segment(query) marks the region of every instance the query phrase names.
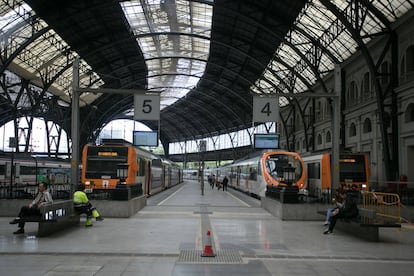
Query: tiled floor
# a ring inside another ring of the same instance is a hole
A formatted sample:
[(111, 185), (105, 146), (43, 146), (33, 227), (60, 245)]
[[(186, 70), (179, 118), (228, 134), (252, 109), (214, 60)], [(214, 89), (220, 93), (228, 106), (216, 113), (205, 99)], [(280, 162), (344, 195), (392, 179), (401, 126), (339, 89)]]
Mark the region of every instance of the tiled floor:
[[(393, 229), (381, 229), (381, 242), (369, 242), (337, 231), (330, 235), (323, 235), (322, 221), (282, 221), (276, 218), (260, 207), (260, 201), (230, 189), (226, 192), (214, 190), (207, 186), (202, 196), (199, 184), (194, 181), (187, 182), (148, 199), (147, 206), (131, 218), (107, 218), (102, 222), (96, 222), (92, 228), (78, 227), (43, 238), (35, 237), (36, 224), (27, 224), (25, 235), (12, 235), (17, 226), (8, 224), (9, 218), (0, 218), (0, 275), (160, 275), (317, 275), (365, 275), (411, 275), (414, 270), (414, 230), (412, 225), (405, 225), (401, 230)], [(217, 257), (201, 257), (206, 245), (207, 238), (206, 233), (208, 229), (211, 233), (211, 245)]]

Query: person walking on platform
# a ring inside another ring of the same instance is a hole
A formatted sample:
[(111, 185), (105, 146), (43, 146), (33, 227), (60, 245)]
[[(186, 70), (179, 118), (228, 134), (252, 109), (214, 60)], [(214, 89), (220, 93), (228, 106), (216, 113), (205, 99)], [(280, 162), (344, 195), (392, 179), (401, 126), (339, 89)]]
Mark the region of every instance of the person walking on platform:
[(341, 208), (335, 209), (331, 214), (329, 224), (329, 228), (324, 231), (324, 234), (328, 234), (332, 233), (336, 224), (337, 220), (341, 218), (348, 219), (352, 219), (358, 216), (359, 210), (358, 212), (357, 201), (355, 197), (356, 196), (348, 195), (346, 191), (339, 192), (341, 193), (339, 194), (343, 201), (343, 204)]
[(213, 175), (211, 174), (209, 175), (208, 176), (208, 180), (209, 184), (213, 190), (214, 186)]
[(76, 212), (80, 215), (81, 214), (86, 214), (87, 216), (86, 223), (85, 221), (85, 226), (88, 227), (93, 226), (92, 219), (93, 217), (97, 221), (101, 221), (105, 220), (103, 218), (96, 209), (97, 208), (93, 207), (84, 191), (85, 189), (85, 184), (81, 183), (78, 186), (77, 191), (74, 193), (73, 198), (74, 208)]
[(227, 190), (228, 179), (227, 176), (224, 176), (223, 180), (222, 181), (223, 191)]
[(34, 200), (27, 206), (23, 206), (20, 211), (18, 217), (11, 221), (10, 224), (18, 224), (19, 229), (12, 233), (17, 234), (24, 234), (24, 228), (25, 224), (24, 219), (26, 217), (41, 217), (41, 213), (39, 208), (44, 205), (53, 203), (52, 197), (47, 188), (49, 188), (45, 182), (41, 182), (38, 187), (38, 192)]

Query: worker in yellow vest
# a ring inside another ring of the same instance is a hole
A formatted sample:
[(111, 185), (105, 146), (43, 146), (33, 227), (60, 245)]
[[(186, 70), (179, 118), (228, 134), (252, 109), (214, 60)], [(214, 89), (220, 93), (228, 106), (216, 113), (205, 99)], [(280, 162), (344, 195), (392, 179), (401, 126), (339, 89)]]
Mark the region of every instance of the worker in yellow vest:
[(102, 221), (103, 217), (99, 214), (95, 207), (93, 207), (91, 203), (90, 203), (86, 194), (84, 191), (85, 189), (85, 184), (81, 183), (78, 186), (77, 191), (74, 193), (73, 198), (74, 207), (75, 211), (79, 214), (85, 214), (87, 215), (87, 219), (85, 225), (87, 227), (93, 226), (92, 219), (93, 218), (95, 218), (97, 222), (98, 221)]

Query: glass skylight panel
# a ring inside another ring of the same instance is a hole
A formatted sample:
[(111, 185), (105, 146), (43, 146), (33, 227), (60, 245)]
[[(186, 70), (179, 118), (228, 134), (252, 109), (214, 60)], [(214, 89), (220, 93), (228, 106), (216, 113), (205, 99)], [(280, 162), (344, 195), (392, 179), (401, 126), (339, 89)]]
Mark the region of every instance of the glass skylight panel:
[(281, 59), (286, 63), (292, 67), (294, 67), (300, 59), (299, 55), (289, 46), (285, 44), (282, 43), (282, 44), (277, 53), (275, 56), (280, 58)]
[[(356, 52), (357, 44), (349, 33), (341, 23), (337, 24), (337, 17), (318, 1), (311, 1), (307, 7), (296, 21), (298, 28), (304, 30), (307, 34), (312, 35), (315, 41), (319, 41), (327, 50), (341, 62)], [(300, 69), (299, 73), (313, 85), (317, 81), (313, 71), (309, 67), (297, 66), (301, 58), (287, 45), (282, 43), (274, 56), (278, 57), (293, 68)], [(399, 1), (381, 0), (379, 1), (370, 1), (371, 4), (386, 14), (387, 18), (392, 22), (412, 8), (408, 1), (397, 0)], [(363, 40), (365, 44), (371, 39), (370, 36), (379, 32), (385, 27), (382, 22), (364, 8), (359, 10), (359, 16), (362, 28), (360, 34), (364, 36)], [(304, 56), (310, 49), (309, 39), (298, 30), (293, 29), (288, 38)], [(326, 53), (322, 52), (318, 70), (321, 78), (334, 68), (334, 62)], [(290, 73), (287, 71), (279, 70), (283, 68), (276, 59), (269, 64), (269, 69), (272, 68), (281, 78), (288, 78)], [(342, 11), (349, 16), (350, 1), (334, 0), (334, 4)], [(307, 89), (305, 84), (298, 78), (295, 83), (295, 92), (301, 92)], [(275, 72), (269, 73), (264, 72), (263, 77), (272, 81), (271, 75)], [(274, 85), (280, 87), (280, 81), (274, 78)], [(257, 81), (263, 87), (263, 81)], [(252, 91), (257, 93), (257, 89), (252, 88)], [(281, 103), (288, 103), (281, 99)]]
[[(33, 75), (32, 79), (35, 84), (41, 85), (40, 74), (45, 78), (47, 76), (52, 77), (59, 74), (57, 78), (50, 87), (50, 91), (68, 101), (70, 100), (70, 96), (72, 83), (72, 70), (67, 68), (68, 58), (73, 59), (76, 53), (72, 52), (68, 53), (69, 57), (62, 53), (71, 48), (52, 30), (50, 30), (26, 46), (16, 57), (13, 61), (14, 65), (20, 67)], [(35, 22), (31, 21), (25, 22), (25, 20), (32, 16), (34, 13), (28, 5), (24, 3), (20, 6), (17, 5), (19, 1), (13, 1), (14, 9), (13, 11), (5, 1), (0, 4), (2, 16), (0, 20), (0, 35), (7, 31), (12, 32), (6, 36), (10, 39), (7, 44), (9, 48), (6, 50), (10, 53), (14, 52), (24, 43), (33, 36), (33, 29), (32, 24), (36, 24), (36, 29), (46, 28), (47, 24), (42, 20), (39, 19)], [(94, 87), (102, 86), (103, 82), (96, 73), (92, 72), (90, 66), (83, 66), (88, 72), (83, 81), (81, 76), (85, 75), (85, 70), (80, 69), (81, 83), (89, 86), (91, 80), (95, 82)], [(100, 95), (92, 95), (83, 94), (81, 97), (81, 106), (90, 101), (83, 98), (87, 98), (91, 100), (96, 99)], [(47, 70), (47, 74), (44, 74), (44, 70)]]
[[(205, 69), (206, 63), (201, 63), (197, 60), (193, 60), (190, 58), (204, 59), (207, 61), (209, 50), (209, 39), (211, 26), (212, 12), (212, 6), (197, 2), (179, 0), (169, 3), (159, 0), (145, 1), (133, 1), (126, 1), (120, 3), (133, 32), (137, 35), (137, 41), (143, 52), (150, 74), (168, 74), (167, 77), (148, 77), (148, 88), (153, 89), (156, 87), (166, 91), (171, 90), (173, 86), (189, 88), (190, 77), (182, 75), (199, 75), (203, 73)], [(188, 93), (189, 89), (184, 89), (180, 93), (178, 88), (173, 91), (181, 97)], [(200, 34), (207, 37), (204, 39), (192, 36), (195, 34)], [(163, 102), (164, 92), (161, 95), (161, 104), (165, 106)], [(192, 81), (190, 82), (192, 86), (197, 85)], [(144, 28), (148, 35), (144, 35)], [(171, 20), (174, 16), (177, 20)], [(163, 62), (166, 58), (169, 62)], [(172, 62), (171, 58), (176, 59)], [(159, 61), (156, 62), (157, 57)], [(154, 58), (154, 60), (148, 60)]]
[(319, 67), (319, 72), (320, 72), (322, 76), (324, 76), (330, 72), (335, 66), (335, 65), (332, 59), (330, 58), (325, 54), (323, 54), (320, 59), (321, 59)]
[[(27, 19), (31, 14), (31, 8), (20, 0), (12, 1), (15, 8), (14, 10), (11, 9), (7, 2), (2, 1), (0, 4), (0, 35), (14, 28), (20, 23)], [(17, 4), (21, 3), (21, 5)]]
[(385, 14), (388, 19), (392, 22), (394, 21), (403, 15), (414, 6), (412, 1), (400, 0), (377, 0), (372, 2), (372, 4), (383, 13)]

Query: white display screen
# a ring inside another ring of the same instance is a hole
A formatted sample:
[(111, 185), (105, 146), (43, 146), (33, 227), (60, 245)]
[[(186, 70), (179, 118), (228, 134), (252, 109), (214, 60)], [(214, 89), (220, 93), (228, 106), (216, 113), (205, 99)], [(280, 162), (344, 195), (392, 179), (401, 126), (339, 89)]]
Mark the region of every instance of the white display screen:
[(254, 148), (257, 149), (278, 149), (279, 147), (279, 134), (254, 134)]
[(144, 146), (157, 147), (158, 145), (158, 132), (148, 131), (133, 131), (133, 145), (136, 146)]

